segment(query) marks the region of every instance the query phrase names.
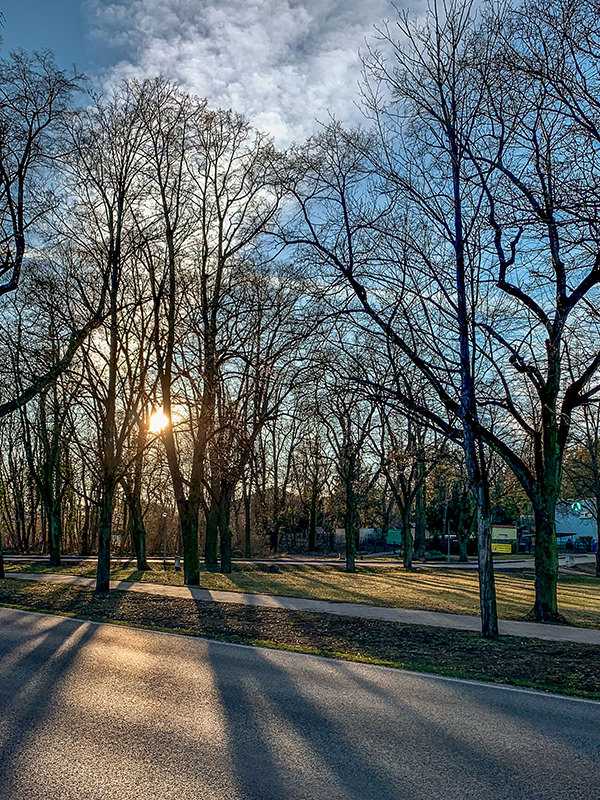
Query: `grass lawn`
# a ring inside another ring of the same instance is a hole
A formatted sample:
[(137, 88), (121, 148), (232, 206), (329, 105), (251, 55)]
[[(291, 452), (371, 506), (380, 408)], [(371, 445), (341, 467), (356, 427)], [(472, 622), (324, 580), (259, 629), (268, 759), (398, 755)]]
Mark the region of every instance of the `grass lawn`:
[[(476, 572), (424, 567), (420, 566), (411, 573), (400, 568), (370, 566), (361, 562), (355, 575), (344, 573), (343, 567), (319, 565), (278, 565), (279, 572), (271, 572), (267, 565), (235, 565), (230, 575), (200, 571), (200, 586), (208, 589), (300, 597), (477, 615), (479, 611), (478, 581)], [(600, 627), (600, 581), (588, 572), (582, 570), (561, 573), (559, 585), (559, 608), (570, 624), (590, 627)], [(499, 614), (504, 619), (523, 619), (532, 607), (534, 596), (533, 572), (520, 572), (516, 574), (496, 573), (496, 580)], [(139, 581), (183, 586), (183, 573), (156, 567), (148, 572), (138, 572), (133, 565), (113, 564), (112, 576), (114, 580)], [(8, 564), (6, 569), (12, 572), (61, 572), (65, 574), (83, 574), (91, 577), (95, 576), (95, 564), (86, 561), (80, 566), (73, 565), (53, 569), (44, 564)]]
[(569, 569), (569, 573), (579, 573), (588, 575), (595, 576), (595, 569), (596, 571), (595, 563), (588, 563), (584, 564), (579, 564)]
[(363, 620), (311, 613), (152, 596), (119, 591), (98, 595), (91, 588), (14, 580), (0, 581), (0, 605), (161, 630), (316, 654), (343, 659), (517, 685), (600, 698), (600, 646), (503, 637), (496, 641), (488, 641), (474, 633), (373, 620)]

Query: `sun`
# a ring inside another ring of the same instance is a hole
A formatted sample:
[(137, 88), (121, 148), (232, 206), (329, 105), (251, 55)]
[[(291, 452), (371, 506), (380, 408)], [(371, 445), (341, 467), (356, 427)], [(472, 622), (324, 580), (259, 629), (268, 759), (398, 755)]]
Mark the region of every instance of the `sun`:
[(158, 434), (162, 433), (169, 423), (169, 419), (164, 413), (162, 407), (152, 412), (149, 422), (149, 429), (151, 433)]

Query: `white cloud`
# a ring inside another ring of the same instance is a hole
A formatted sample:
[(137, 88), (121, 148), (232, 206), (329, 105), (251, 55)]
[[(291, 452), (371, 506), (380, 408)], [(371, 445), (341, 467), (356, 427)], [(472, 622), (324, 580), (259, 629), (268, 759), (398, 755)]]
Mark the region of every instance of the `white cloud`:
[(360, 117), (355, 105), (360, 69), (358, 51), (382, 18), (396, 16), (389, 0), (235, 0), (118, 0), (114, 2), (91, 0), (90, 11), (94, 36), (105, 46), (114, 48), (117, 63), (111, 71), (111, 80), (127, 76), (150, 77), (160, 73), (207, 99), (211, 105), (230, 108), (245, 114), (260, 128), (270, 131), (281, 144), (300, 139), (315, 129), (315, 118), (326, 120), (329, 112), (344, 121), (355, 121)]

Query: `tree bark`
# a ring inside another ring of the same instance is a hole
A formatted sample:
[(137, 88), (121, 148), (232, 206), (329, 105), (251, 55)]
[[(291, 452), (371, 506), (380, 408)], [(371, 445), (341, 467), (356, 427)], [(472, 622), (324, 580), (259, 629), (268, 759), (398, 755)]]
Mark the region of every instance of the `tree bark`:
[(112, 520), (114, 497), (114, 482), (109, 479), (103, 480), (100, 511), (98, 535), (98, 556), (96, 590), (98, 592), (108, 592), (110, 588), (111, 532), (112, 534)]
[(357, 510), (356, 506), (357, 500), (352, 483), (349, 479), (346, 484), (346, 507), (344, 520), (345, 524), (346, 572), (352, 573), (356, 573), (356, 565), (355, 561), (358, 544), (358, 540), (359, 532), (357, 526)]
[(459, 550), (460, 551), (459, 560), (460, 563), (468, 563), (468, 556), (467, 549), (469, 534), (463, 530), (462, 530), (457, 533), (458, 538)]
[(211, 498), (210, 506), (206, 515), (205, 555), (205, 564), (207, 569), (211, 571), (215, 571), (219, 569), (218, 556), (219, 532), (219, 509), (217, 503), (214, 498)]
[(309, 552), (313, 552), (316, 548), (316, 537), (317, 517), (318, 495), (318, 487), (314, 481), (311, 488), (311, 496), (309, 512), (308, 548)]
[(198, 536), (199, 532), (199, 504), (186, 500), (182, 500), (177, 502), (180, 523), (183, 548), (184, 566), (184, 581), (185, 585), (199, 585), (199, 565), (200, 567)]
[(234, 486), (227, 485), (222, 487), (219, 506), (218, 525), (219, 529), (220, 549), (221, 560), (220, 571), (224, 574), (230, 574), (232, 570), (232, 535), (230, 525), (231, 504)]
[(49, 540), (50, 562), (51, 566), (61, 566), (62, 538), (61, 512), (60, 503), (54, 504), (48, 515), (49, 529)]
[(244, 481), (243, 486), (244, 516), (244, 531), (245, 543), (244, 552), (245, 558), (249, 559), (252, 557), (251, 544), (251, 483), (249, 488)]
[(415, 497), (415, 555), (419, 560), (423, 560), (425, 556), (426, 507), (425, 487), (422, 475), (424, 468), (422, 457), (419, 457), (419, 473), (417, 477), (419, 484)]
[(487, 483), (474, 485), (475, 490), (477, 513), (478, 559), (478, 566), (481, 616), (482, 620), (482, 635), (487, 638), (494, 638), (498, 636), (498, 622), (493, 561), (491, 542), (492, 537), (491, 512)]
[(403, 552), (403, 565), (405, 569), (412, 569), (413, 549), (413, 542), (410, 524), (410, 507), (407, 507), (402, 517), (402, 530)]
[(536, 570), (535, 585), (535, 603), (531, 615), (533, 619), (544, 622), (554, 622), (559, 620), (557, 598), (558, 564), (558, 552), (555, 521), (556, 501), (551, 492), (547, 492), (534, 508), (536, 530), (535, 545), (535, 566)]
[(596, 495), (596, 520), (597, 538), (596, 557), (595, 561), (596, 567), (596, 577), (600, 577), (600, 495)]
[(150, 567), (147, 562), (146, 545), (146, 532), (142, 510), (141, 499), (136, 491), (125, 495), (129, 515), (128, 524), (133, 550), (136, 557), (137, 571), (149, 571)]
[(473, 346), (469, 307), (465, 233), (463, 226), (462, 201), (461, 150), (456, 129), (456, 118), (448, 119), (446, 132), (451, 159), (454, 209), (454, 247), (456, 270), (458, 339), (460, 358), (460, 414), (463, 427), (465, 459), (470, 486), (477, 504), (478, 548), (478, 568), (479, 574), (482, 635), (487, 638), (498, 637), (498, 622), (491, 542), (491, 512), (489, 490), (483, 446), (475, 431), (478, 424), (478, 412), (473, 364)]

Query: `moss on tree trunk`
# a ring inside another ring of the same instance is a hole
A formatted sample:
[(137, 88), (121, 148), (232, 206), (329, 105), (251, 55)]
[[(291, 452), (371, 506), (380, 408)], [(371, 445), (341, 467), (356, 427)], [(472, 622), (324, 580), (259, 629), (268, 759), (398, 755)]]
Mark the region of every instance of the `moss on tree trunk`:
[(538, 507), (534, 508), (536, 530), (535, 549), (535, 601), (531, 616), (534, 620), (545, 622), (552, 622), (559, 621), (557, 594), (558, 568), (558, 553), (555, 522), (556, 502), (554, 498), (547, 493)]
[(178, 502), (178, 508), (183, 546), (184, 568), (184, 581), (185, 585), (199, 585), (199, 558), (198, 525), (199, 506), (189, 501)]

